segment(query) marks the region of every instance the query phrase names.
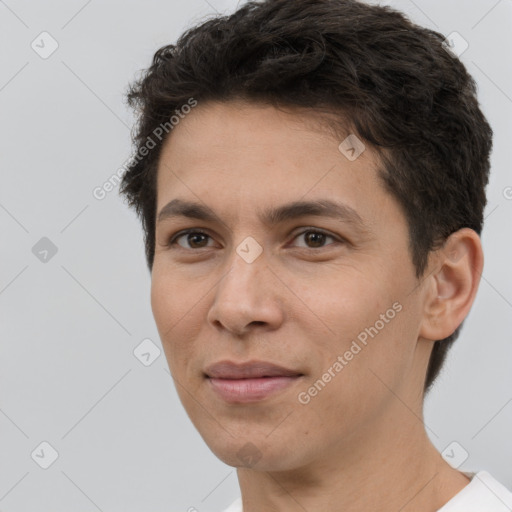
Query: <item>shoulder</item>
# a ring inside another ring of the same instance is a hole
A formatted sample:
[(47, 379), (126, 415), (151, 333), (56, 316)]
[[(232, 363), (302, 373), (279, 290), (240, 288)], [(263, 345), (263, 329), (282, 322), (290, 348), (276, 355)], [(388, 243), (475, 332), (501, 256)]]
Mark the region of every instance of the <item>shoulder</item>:
[(226, 509), (222, 512), (243, 512), (242, 509), (242, 502), (241, 497), (239, 497)]
[(438, 512), (510, 512), (512, 509), (512, 492), (485, 470), (465, 474), (471, 478), (470, 483), (454, 496), (451, 500), (438, 510)]
[[(510, 512), (512, 509), (512, 492), (485, 470), (474, 473), (466, 473), (469, 478), (471, 478), (470, 483), (458, 493), (447, 503), (436, 512)], [(241, 496), (239, 497), (226, 509), (222, 512), (243, 512)]]

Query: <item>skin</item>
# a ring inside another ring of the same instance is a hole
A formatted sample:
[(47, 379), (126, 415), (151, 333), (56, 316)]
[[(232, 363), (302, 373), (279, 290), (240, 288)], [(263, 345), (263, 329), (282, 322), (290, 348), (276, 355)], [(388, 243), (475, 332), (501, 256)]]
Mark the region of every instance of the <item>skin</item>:
[[(228, 465), (237, 467), (244, 512), (340, 510), (351, 512), (364, 510), (434, 512), (470, 482), (466, 476), (448, 466), (430, 441), (423, 420), (423, 386), (433, 341), (449, 336), (468, 314), (476, 294), (483, 265), (480, 237), (467, 227), (452, 234), (442, 248), (430, 254), (429, 266), (422, 279), (416, 279), (408, 245), (408, 229), (402, 209), (377, 178), (378, 155), (368, 147), (355, 161), (349, 161), (338, 149), (341, 140), (311, 115), (299, 110), (284, 111), (255, 103), (233, 101), (200, 103), (174, 129), (162, 148), (158, 167), (157, 213), (172, 199), (181, 198), (206, 204), (223, 222), (206, 222), (182, 217), (164, 220), (156, 224), (156, 247), (151, 286), (151, 305), (169, 367), (187, 414), (213, 453)], [(228, 404), (213, 392), (203, 374), (206, 365), (225, 359), (237, 361), (265, 360), (299, 371), (305, 375), (283, 391), (251, 404)], [(270, 226), (258, 221), (257, 211), (297, 200), (330, 198), (354, 208), (365, 222), (366, 231), (358, 230), (342, 220), (309, 216)], [(397, 300), (403, 308), (306, 404), (299, 403), (298, 394), (309, 389), (349, 348), (360, 332), (373, 325)], [(249, 264), (235, 250), (248, 235), (262, 246), (263, 253)], [(165, 246), (173, 235), (186, 228), (202, 228), (209, 236), (182, 236), (175, 245)], [(252, 460), (239, 456), (239, 450), (248, 442), (254, 456)], [(328, 236), (317, 240), (304, 228), (323, 230)]]

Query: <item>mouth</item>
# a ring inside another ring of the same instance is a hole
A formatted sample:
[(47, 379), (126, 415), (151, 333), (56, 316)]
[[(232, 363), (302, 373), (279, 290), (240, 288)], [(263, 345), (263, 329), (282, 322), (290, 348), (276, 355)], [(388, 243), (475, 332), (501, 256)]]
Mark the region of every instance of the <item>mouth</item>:
[(272, 363), (260, 361), (254, 361), (240, 364), (229, 361), (223, 361), (207, 367), (204, 373), (213, 392), (223, 400), (229, 403), (247, 403), (260, 401), (289, 387), (298, 381), (305, 375), (301, 372)]

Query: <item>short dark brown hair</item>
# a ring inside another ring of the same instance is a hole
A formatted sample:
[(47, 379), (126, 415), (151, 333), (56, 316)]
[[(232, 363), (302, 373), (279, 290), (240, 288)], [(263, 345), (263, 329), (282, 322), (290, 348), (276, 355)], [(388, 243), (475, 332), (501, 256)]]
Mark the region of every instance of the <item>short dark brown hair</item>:
[[(128, 166), (122, 178), (120, 193), (124, 194), (142, 221), (148, 269), (152, 271), (155, 246), (156, 178), (159, 155), (165, 138), (156, 136), (155, 128), (169, 125), (169, 118), (190, 101), (227, 101), (239, 98), (273, 105), (314, 109), (320, 113), (338, 114), (339, 125), (348, 128), (378, 152), (383, 164), (380, 175), (383, 184), (399, 203), (408, 222), (410, 255), (418, 278), (424, 275), (430, 251), (442, 246), (448, 236), (462, 227), (471, 228), (480, 235), (483, 225), (493, 132), (479, 107), (475, 83), (460, 60), (445, 48), (443, 34), (415, 25), (399, 12), (387, 6), (370, 5), (354, 0), (267, 0), (247, 2), (231, 15), (213, 17), (186, 31), (176, 43), (161, 47), (154, 55), (151, 66), (128, 87), (127, 103), (138, 112), (137, 130), (133, 140), (138, 155)], [(434, 342), (423, 389), (428, 390), (437, 376), (450, 346), (458, 337), (463, 321), (450, 337)], [(150, 151), (141, 159), (141, 149), (148, 146), (149, 139), (153, 141)]]

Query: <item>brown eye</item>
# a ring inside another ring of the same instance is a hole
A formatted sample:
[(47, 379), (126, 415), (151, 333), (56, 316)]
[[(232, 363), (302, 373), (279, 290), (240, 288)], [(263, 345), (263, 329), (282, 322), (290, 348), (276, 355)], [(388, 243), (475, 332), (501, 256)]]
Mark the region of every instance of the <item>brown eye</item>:
[[(325, 241), (330, 238), (336, 241), (337, 239), (333, 236), (318, 230), (306, 230), (300, 233), (296, 236), (296, 240), (302, 237), (305, 241), (306, 245), (300, 246), (298, 247), (313, 248), (321, 248), (325, 246)], [(332, 245), (331, 243), (327, 245)]]
[[(208, 247), (205, 243), (211, 237), (206, 233), (202, 231), (194, 230), (190, 230), (183, 232), (179, 233), (172, 238), (169, 242), (168, 247), (178, 244), (181, 248), (188, 249), (198, 249)], [(189, 246), (185, 246), (177, 242), (179, 240), (183, 238)]]

